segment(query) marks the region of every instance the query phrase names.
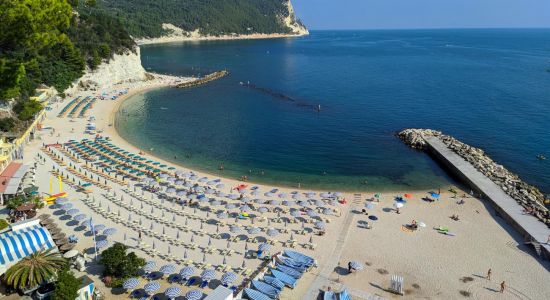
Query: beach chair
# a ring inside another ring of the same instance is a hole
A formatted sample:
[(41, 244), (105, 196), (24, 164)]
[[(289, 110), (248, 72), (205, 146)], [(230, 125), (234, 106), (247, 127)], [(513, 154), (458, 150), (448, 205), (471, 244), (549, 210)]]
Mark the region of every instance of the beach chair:
[(204, 280), (203, 280), (200, 285), (199, 288), (203, 289), (204, 288), (208, 286), (209, 282), (210, 281)]
[(337, 298), (334, 292), (330, 291), (324, 291), (323, 298), (323, 300), (337, 300)]
[(270, 300), (271, 298), (265, 294), (264, 294), (261, 292), (253, 289), (247, 288), (245, 288), (244, 291), (244, 295), (246, 295), (249, 299), (254, 300)]
[(345, 288), (344, 290), (343, 290), (339, 293), (338, 294), (338, 299), (341, 300), (350, 300), (352, 299), (350, 295), (349, 294)]
[(271, 298), (277, 298), (281, 291), (272, 286), (266, 283), (256, 280), (252, 280), (251, 285), (253, 288), (266, 295), (270, 297)]
[(402, 276), (392, 275), (391, 277), (390, 286), (389, 290), (394, 293), (398, 294), (403, 295), (403, 278)]
[(291, 288), (294, 288), (296, 285), (297, 280), (294, 278), (280, 271), (274, 269), (270, 269), (274, 277), (275, 278), (282, 282), (287, 286)]

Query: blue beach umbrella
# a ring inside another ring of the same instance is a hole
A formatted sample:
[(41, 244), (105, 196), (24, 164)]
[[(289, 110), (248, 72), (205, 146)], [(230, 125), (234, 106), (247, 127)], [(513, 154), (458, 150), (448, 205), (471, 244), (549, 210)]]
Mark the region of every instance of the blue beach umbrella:
[(173, 286), (175, 287), (170, 287), (167, 289), (166, 290), (164, 294), (166, 294), (164, 295), (170, 299), (173, 299), (181, 295), (182, 292), (180, 288)]
[(296, 210), (291, 210), (293, 211), (290, 211), (291, 216), (296, 217), (300, 217), (301, 214), (300, 211)]
[(267, 231), (267, 235), (273, 237), (273, 236), (277, 236), (279, 233), (279, 231), (278, 230), (273, 228), (269, 228)]
[(206, 269), (201, 273), (201, 277), (203, 280), (207, 280), (207, 281), (211, 280), (215, 278), (216, 274), (214, 269)]
[(201, 291), (197, 289), (193, 289), (195, 290), (190, 290), (190, 291), (186, 293), (185, 298), (188, 300), (199, 300), (201, 299), (203, 295), (202, 291)]
[(62, 197), (60, 197), (56, 199), (55, 204), (60, 205), (68, 203), (69, 199)]
[(73, 204), (71, 203), (66, 203), (62, 205), (61, 204), (61, 209), (64, 210), (68, 210), (72, 208), (73, 206)]
[(108, 228), (103, 231), (103, 235), (110, 236), (116, 233), (117, 232), (116, 228)]
[(374, 209), (375, 207), (375, 205), (374, 204), (369, 202), (370, 203), (368, 203), (364, 206), (368, 209)]
[(361, 262), (355, 261), (351, 261), (350, 264), (351, 267), (356, 270), (362, 270), (364, 268), (363, 264), (359, 263)]
[(156, 268), (156, 262), (154, 261), (148, 261), (143, 268), (144, 272), (148, 273), (152, 271)]
[(106, 226), (102, 224), (97, 224), (99, 225), (94, 225), (94, 230), (97, 232), (104, 230), (106, 227)]
[(332, 215), (334, 214), (333, 210), (329, 208), (325, 208), (323, 211), (323, 214), (326, 215)]
[(191, 266), (187, 266), (187, 267), (182, 268), (179, 273), (179, 275), (183, 278), (188, 278), (194, 274), (195, 270), (195, 268)]
[(99, 240), (101, 241), (97, 241), (96, 244), (97, 248), (103, 248), (107, 246), (108, 246), (108, 241), (106, 240)]
[(224, 212), (221, 212), (217, 214), (217, 218), (220, 219), (226, 219), (228, 216), (228, 214)]
[(237, 274), (233, 272), (228, 272), (224, 274), (223, 274), (220, 281), (224, 285), (229, 285), (236, 281), (237, 277)]
[(316, 221), (318, 222), (314, 222), (316, 223), (314, 224), (317, 229), (323, 230), (325, 227), (325, 223), (321, 221)]
[(230, 232), (235, 233), (237, 233), (241, 232), (241, 228), (237, 226), (231, 226), (230, 228)]
[(251, 234), (258, 234), (261, 230), (257, 227), (252, 227), (248, 229), (248, 233)]
[(240, 211), (245, 212), (247, 212), (251, 210), (251, 208), (247, 205), (242, 206), (240, 207)]
[(84, 220), (88, 218), (85, 214), (79, 214), (75, 216), (74, 215), (73, 219), (79, 222)]
[(259, 207), (257, 211), (261, 213), (265, 213), (269, 211), (266, 207)]
[(131, 278), (127, 280), (123, 283), (123, 288), (125, 289), (132, 290), (136, 288), (136, 287), (140, 285), (140, 280), (136, 278)]
[(315, 218), (313, 217), (318, 217), (318, 215), (315, 211), (310, 209), (310, 210), (307, 211), (307, 215), (310, 217)]
[(218, 184), (215, 186), (215, 187), (219, 189), (225, 188), (225, 184), (220, 184), (222, 183)]
[(152, 281), (154, 282), (150, 282), (146, 284), (145, 283), (144, 290), (147, 294), (151, 294), (160, 289), (160, 283), (156, 281)]
[(78, 215), (81, 212), (77, 209), (71, 209), (67, 211), (67, 215), (74, 216)]
[(270, 192), (266, 192), (265, 194), (264, 192), (264, 196), (269, 197), (270, 197), (270, 198), (274, 196), (274, 194)]
[(265, 243), (261, 243), (260, 245), (259, 243), (258, 250), (264, 252), (271, 250), (269, 249), (271, 249), (271, 245)]
[(167, 264), (167, 265), (162, 266), (159, 271), (165, 275), (168, 275), (174, 272), (176, 268), (175, 265), (171, 264)]

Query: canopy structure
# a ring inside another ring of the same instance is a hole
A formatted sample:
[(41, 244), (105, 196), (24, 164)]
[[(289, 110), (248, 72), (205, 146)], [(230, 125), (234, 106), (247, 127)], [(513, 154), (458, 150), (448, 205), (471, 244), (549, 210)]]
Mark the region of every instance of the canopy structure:
[(33, 253), (51, 248), (55, 246), (55, 244), (50, 234), (46, 228), (39, 226), (32, 226), (16, 231), (11, 231), (0, 234), (0, 265), (5, 265), (15, 263), (27, 256)]
[(0, 186), (0, 194), (5, 195), (12, 195), (16, 194), (20, 186), (21, 182), (29, 167), (28, 165), (22, 165), (21, 163), (11, 162), (4, 170), (0, 175), (0, 180), (2, 183)]

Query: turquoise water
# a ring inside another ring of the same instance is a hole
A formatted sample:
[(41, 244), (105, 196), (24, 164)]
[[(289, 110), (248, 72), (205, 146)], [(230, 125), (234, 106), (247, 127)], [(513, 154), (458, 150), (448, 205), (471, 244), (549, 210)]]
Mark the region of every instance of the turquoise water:
[[(180, 75), (201, 75), (224, 68), (230, 71), (229, 76), (201, 87), (189, 89), (162, 89), (135, 96), (123, 104), (117, 119), (117, 130), (129, 141), (158, 155), (186, 166), (234, 178), (247, 175), (251, 181), (315, 188), (350, 190), (417, 188), (433, 188), (450, 183), (446, 173), (425, 154), (407, 148), (394, 136), (395, 132), (408, 127), (434, 128), (452, 135), (469, 144), (483, 148), (494, 159), (545, 191), (550, 192), (550, 160), (538, 161), (537, 154), (550, 155), (550, 30), (414, 30), (392, 31), (318, 31), (305, 38), (244, 41), (223, 41), (142, 46), (142, 61), (147, 70)], [(225, 171), (217, 170), (222, 163)], [(245, 86), (248, 81), (255, 87)]]

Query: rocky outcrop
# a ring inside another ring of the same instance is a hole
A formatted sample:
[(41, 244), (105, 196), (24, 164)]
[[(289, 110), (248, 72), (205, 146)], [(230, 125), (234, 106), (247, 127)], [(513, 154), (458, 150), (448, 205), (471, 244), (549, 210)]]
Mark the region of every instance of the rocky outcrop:
[(112, 86), (118, 83), (139, 81), (147, 79), (147, 74), (141, 63), (140, 51), (138, 47), (133, 51), (128, 51), (122, 54), (115, 54), (112, 59), (99, 65), (96, 70), (87, 70), (85, 74), (71, 87), (65, 91), (65, 94), (73, 94), (79, 90), (96, 90), (102, 87), (107, 87)]
[(505, 192), (517, 201), (521, 205), (528, 210), (532, 210), (535, 216), (550, 226), (550, 218), (548, 214), (548, 210), (544, 205), (545, 201), (548, 201), (539, 189), (521, 180), (518, 175), (511, 172), (501, 165), (497, 163), (485, 154), (483, 150), (468, 145), (450, 136), (434, 130), (428, 129), (406, 129), (398, 133), (398, 137), (406, 144), (416, 149), (423, 150), (427, 147), (425, 138), (430, 136), (439, 138), (444, 144), (471, 164), (479, 171), (489, 178)]
[(309, 32), (305, 26), (297, 19), (295, 14), (294, 9), (290, 0), (288, 0), (287, 4), (288, 14), (283, 20), (284, 24), (290, 29), (293, 34), (301, 36), (302, 35), (307, 35), (310, 33)]

